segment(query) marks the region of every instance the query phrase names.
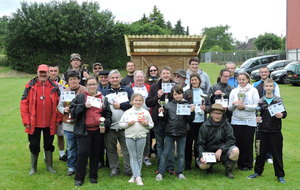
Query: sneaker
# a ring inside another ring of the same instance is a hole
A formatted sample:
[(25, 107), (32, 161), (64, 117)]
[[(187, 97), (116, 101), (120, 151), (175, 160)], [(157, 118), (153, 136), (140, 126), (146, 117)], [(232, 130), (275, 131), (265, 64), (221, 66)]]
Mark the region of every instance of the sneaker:
[(152, 164), (148, 158), (147, 158), (145, 159), (144, 160), (144, 164), (147, 166), (151, 166)]
[(256, 173), (253, 174), (248, 176), (247, 178), (250, 179), (257, 178), (261, 176), (260, 174)]
[(130, 183), (135, 183), (136, 181), (135, 177), (133, 176), (127, 181)]
[(65, 162), (67, 161), (67, 157), (68, 156), (64, 155), (60, 157), (59, 156), (59, 160)]
[(273, 164), (273, 161), (270, 157), (268, 160), (267, 158), (267, 163), (272, 164)]
[(158, 173), (155, 180), (158, 181), (162, 181), (163, 179), (163, 178), (162, 174)]
[(112, 169), (110, 175), (111, 177), (116, 176), (120, 174), (120, 171), (117, 169)]
[(184, 175), (181, 173), (180, 174), (179, 173), (177, 177), (179, 178), (177, 179), (186, 179)]
[(77, 180), (75, 180), (75, 186), (82, 186), (83, 185), (83, 181)]
[(278, 182), (285, 184), (286, 182), (284, 178), (285, 177), (279, 177), (277, 178)]
[(145, 184), (142, 182), (142, 178), (139, 176), (140, 177), (136, 177), (136, 184), (139, 186), (143, 186)]
[(226, 171), (225, 174), (225, 176), (229, 178), (230, 179), (234, 179), (234, 176), (232, 172), (230, 171)]

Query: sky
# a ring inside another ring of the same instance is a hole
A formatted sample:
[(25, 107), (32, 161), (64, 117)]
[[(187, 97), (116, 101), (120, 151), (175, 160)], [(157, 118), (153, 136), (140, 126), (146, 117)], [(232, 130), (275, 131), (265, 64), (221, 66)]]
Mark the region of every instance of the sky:
[[(229, 31), (235, 39), (244, 42), (251, 38), (256, 37), (265, 33), (273, 33), (281, 37), (286, 36), (286, 0), (99, 0), (97, 1), (100, 5), (100, 10), (110, 10), (115, 17), (115, 20), (130, 23), (138, 20), (142, 17), (144, 13), (148, 16), (155, 4), (163, 15), (166, 21), (170, 21), (174, 26), (180, 18), (183, 27), (189, 26), (190, 35), (202, 35), (202, 29), (206, 27), (213, 27), (221, 25), (229, 25), (230, 27)], [(4, 15), (9, 16), (19, 8), (20, 8), (20, 0), (0, 0), (0, 17)], [(49, 2), (52, 0), (24, 0), (27, 2), (38, 2), (40, 3)], [(94, 0), (87, 0), (90, 2), (97, 2)], [(82, 2), (84, 0), (78, 0), (78, 2)]]

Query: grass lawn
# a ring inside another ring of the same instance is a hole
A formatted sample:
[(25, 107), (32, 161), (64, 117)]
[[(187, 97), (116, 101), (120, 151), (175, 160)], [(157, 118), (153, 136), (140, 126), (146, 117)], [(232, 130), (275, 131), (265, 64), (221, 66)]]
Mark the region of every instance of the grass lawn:
[[(154, 172), (156, 168), (155, 159), (152, 157), (153, 166), (149, 167), (144, 167), (142, 172), (145, 186), (139, 188), (134, 184), (127, 184), (129, 178), (122, 174), (113, 178), (109, 177), (110, 170), (106, 168), (99, 170), (99, 183), (94, 185), (90, 184), (87, 177), (84, 185), (80, 189), (160, 189), (200, 189), (204, 190), (217, 189), (249, 189), (253, 190), (260, 189), (300, 189), (299, 183), (300, 169), (299, 159), (300, 151), (300, 142), (298, 138), (300, 137), (299, 118), (299, 101), (300, 87), (288, 85), (280, 85), (281, 95), (284, 99), (288, 114), (288, 117), (283, 122), (284, 148), (284, 161), (287, 184), (280, 184), (275, 179), (272, 165), (266, 164), (265, 170), (261, 178), (249, 180), (245, 178), (254, 171), (244, 172), (236, 170), (234, 172), (236, 178), (233, 180), (227, 179), (224, 175), (224, 167), (220, 164), (214, 167), (214, 173), (208, 175), (204, 172), (197, 169), (185, 172), (187, 179), (179, 181), (175, 176), (166, 175), (165, 179), (161, 182), (155, 181), (155, 176)], [(62, 189), (74, 189), (74, 181), (72, 177), (65, 176), (66, 172), (66, 164), (58, 160), (58, 156), (57, 145), (54, 154), (54, 167), (57, 171), (56, 175), (46, 171), (43, 161), (43, 154), (40, 155), (38, 166), (38, 173), (32, 177), (28, 175), (30, 168), (30, 156), (28, 146), (27, 136), (24, 132), (19, 112), (19, 103), (25, 84), (30, 78), (28, 77), (19, 78), (16, 77), (12, 78), (0, 78), (0, 132), (1, 136), (0, 141), (0, 189)], [(215, 83), (219, 70), (224, 67), (213, 64), (201, 64), (201, 66), (209, 75), (213, 84)]]

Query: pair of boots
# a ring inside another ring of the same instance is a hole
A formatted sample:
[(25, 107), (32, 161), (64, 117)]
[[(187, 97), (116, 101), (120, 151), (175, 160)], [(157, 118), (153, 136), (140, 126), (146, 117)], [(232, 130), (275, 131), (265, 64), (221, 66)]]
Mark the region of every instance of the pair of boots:
[[(54, 173), (57, 172), (53, 169), (52, 164), (53, 161), (52, 156), (52, 152), (50, 151), (45, 151), (45, 160), (44, 160), (45, 162), (47, 171), (49, 171), (50, 173)], [(29, 173), (29, 175), (32, 175), (36, 173), (37, 171), (37, 167), (38, 155), (35, 155), (31, 153), (31, 169)]]
[(233, 179), (234, 177), (233, 173), (232, 172), (237, 161), (230, 160), (228, 157), (227, 160), (225, 164), (226, 170), (225, 169), (225, 174), (228, 178)]

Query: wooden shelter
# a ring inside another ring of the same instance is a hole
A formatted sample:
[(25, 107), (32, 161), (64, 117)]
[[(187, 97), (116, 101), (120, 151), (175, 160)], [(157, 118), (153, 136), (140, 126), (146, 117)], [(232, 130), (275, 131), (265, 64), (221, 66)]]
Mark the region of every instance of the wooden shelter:
[(127, 54), (136, 65), (136, 69), (142, 70), (146, 73), (148, 66), (153, 64), (160, 68), (163, 66), (169, 66), (172, 68), (172, 72), (174, 72), (178, 69), (187, 69), (188, 65), (188, 61), (193, 57), (197, 57), (199, 53), (203, 43), (205, 39), (205, 36), (197, 35), (125, 35), (124, 37), (125, 39)]

